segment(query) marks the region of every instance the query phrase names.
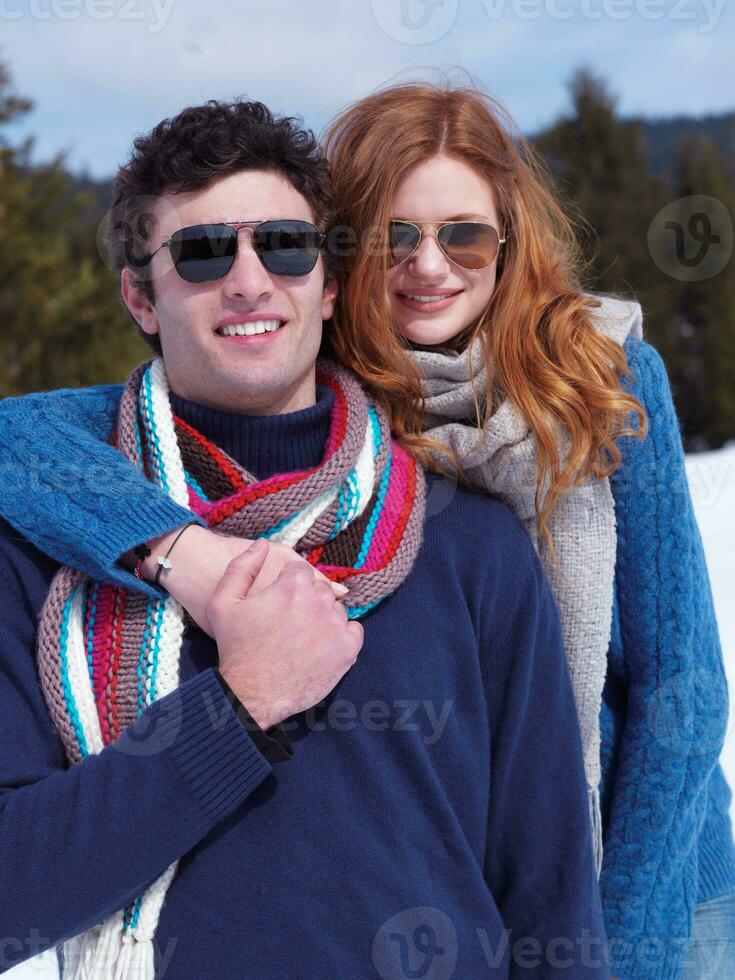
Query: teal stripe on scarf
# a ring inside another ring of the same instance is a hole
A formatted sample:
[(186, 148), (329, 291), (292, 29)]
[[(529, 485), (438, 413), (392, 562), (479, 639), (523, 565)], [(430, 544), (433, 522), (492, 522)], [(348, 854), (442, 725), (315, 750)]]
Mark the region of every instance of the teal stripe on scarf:
[(93, 642), (94, 638), (94, 628), (96, 616), (97, 604), (97, 599), (99, 588), (99, 582), (93, 580), (89, 604), (90, 608), (89, 623), (86, 646), (87, 654), (87, 659), (90, 681), (94, 690)]
[[(392, 453), (389, 451), (375, 506), (366, 527), (363, 542), (354, 567), (359, 568), (363, 566), (366, 560), (379, 518), (383, 507), (389, 484), (392, 459)], [(374, 454), (376, 459), (382, 443), (379, 421), (371, 406), (369, 410), (371, 422), (373, 426)], [(358, 608), (368, 611), (373, 605)]]
[(138, 715), (147, 707), (144, 696), (145, 688), (143, 673), (148, 661), (149, 648), (153, 648), (156, 657), (160, 636), (160, 626), (162, 615), (160, 608), (156, 617), (155, 632), (153, 626), (153, 614), (162, 601), (157, 599), (149, 599), (146, 609), (146, 619), (137, 667), (138, 685)]
[(203, 489), (193, 476), (187, 471), (185, 471), (185, 478), (187, 483), (203, 501), (209, 503), (210, 501)]
[(150, 367), (145, 373), (141, 390), (141, 394), (145, 392), (148, 411), (142, 416), (147, 420), (149, 429), (151, 443), (154, 450), (156, 463), (156, 470), (159, 476), (161, 488), (170, 496), (170, 491), (163, 461), (163, 456), (161, 452), (156, 423), (152, 405), (150, 373)]
[(80, 751), (83, 757), (89, 756), (89, 751), (69, 679), (67, 650), (69, 635), (69, 623), (72, 605), (80, 585), (76, 585), (72, 590), (65, 604), (62, 619), (60, 637), (61, 679), (66, 703), (70, 719), (74, 729)]

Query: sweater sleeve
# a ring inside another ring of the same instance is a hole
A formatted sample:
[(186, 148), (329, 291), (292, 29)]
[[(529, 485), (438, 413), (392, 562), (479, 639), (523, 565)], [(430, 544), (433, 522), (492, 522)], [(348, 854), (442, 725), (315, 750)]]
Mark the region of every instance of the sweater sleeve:
[(519, 980), (605, 980), (609, 977), (604, 922), (595, 864), (581, 739), (573, 691), (565, 655), (558, 610), (545, 574), (525, 530), (511, 568), (504, 570), (506, 586), (492, 622), (503, 624), (492, 641), (487, 684), (491, 727), (491, 778), (485, 875), (508, 933), (511, 978)]
[[(36, 623), (24, 584), (15, 566), (0, 552), (0, 590), (3, 613), (0, 623), (0, 972), (97, 924), (125, 906), (168, 867), (198, 844), (219, 822), (240, 807), (273, 770), (238, 719), (211, 667), (206, 669), (143, 711), (138, 720), (102, 751), (69, 768), (63, 747), (50, 718), (38, 681), (34, 655)], [(36, 574), (30, 567), (24, 577)]]
[(728, 711), (728, 693), (707, 567), (687, 481), (682, 439), (666, 370), (658, 351), (642, 339), (629, 338), (625, 347), (634, 382), (623, 381), (646, 409), (650, 429), (643, 441), (631, 436), (618, 440), (624, 462), (611, 477), (618, 531), (616, 577), (621, 639), (627, 679), (627, 709), (605, 833), (601, 882), (613, 974), (623, 980), (667, 980), (678, 977), (688, 944), (697, 897), (697, 838), (705, 810), (707, 782), (723, 747)]
[(164, 534), (194, 519), (205, 523), (150, 482), (109, 443), (122, 391), (122, 386), (100, 386), (83, 389), (66, 389), (0, 400), (0, 515), (37, 547), (57, 561), (78, 568), (89, 576), (156, 597), (164, 590), (140, 580), (117, 563), (121, 555), (142, 542)]

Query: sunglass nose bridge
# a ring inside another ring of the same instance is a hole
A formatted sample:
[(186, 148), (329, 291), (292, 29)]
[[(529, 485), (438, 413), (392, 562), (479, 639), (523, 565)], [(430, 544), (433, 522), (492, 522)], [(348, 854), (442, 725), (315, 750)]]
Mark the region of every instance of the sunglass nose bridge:
[(421, 226), (421, 233), (418, 241), (408, 258), (409, 261), (424, 261), (428, 260), (433, 263), (439, 262), (444, 263), (451, 262), (451, 259), (442, 247), (437, 236), (438, 223), (426, 223)]

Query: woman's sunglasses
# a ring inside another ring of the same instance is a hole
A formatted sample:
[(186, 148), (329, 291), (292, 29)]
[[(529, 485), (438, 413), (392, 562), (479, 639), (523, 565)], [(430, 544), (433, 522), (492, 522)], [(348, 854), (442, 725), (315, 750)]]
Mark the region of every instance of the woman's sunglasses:
[(307, 275), (313, 270), (327, 237), (308, 221), (284, 219), (259, 222), (229, 222), (185, 227), (175, 232), (153, 252), (143, 258), (139, 265), (145, 265), (163, 247), (169, 248), (174, 267), (181, 278), (192, 283), (210, 282), (224, 277), (233, 266), (238, 250), (238, 231), (244, 227), (252, 227), (252, 246), (264, 267), (273, 274), (294, 277)]
[(435, 238), (440, 249), (447, 258), (466, 269), (481, 269), (491, 264), (497, 256), (501, 245), (507, 240), (500, 237), (498, 231), (490, 224), (477, 221), (449, 221), (441, 223), (433, 223), (427, 222), (417, 223), (400, 220), (390, 220), (389, 228), (390, 265), (395, 266), (409, 258), (418, 248), (425, 228), (434, 229)]

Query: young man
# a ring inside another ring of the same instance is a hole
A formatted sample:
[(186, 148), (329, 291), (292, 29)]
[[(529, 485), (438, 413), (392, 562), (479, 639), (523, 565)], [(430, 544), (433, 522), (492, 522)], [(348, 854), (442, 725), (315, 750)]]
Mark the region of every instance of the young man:
[[(125, 306), (163, 357), (134, 371), (125, 386), (32, 396), (28, 407), (48, 420), (64, 404), (89, 437), (49, 444), (32, 507), (0, 536), (0, 578), (5, 603), (0, 638), (0, 933), (4, 967), (63, 942), (66, 976), (216, 978), (416, 977), (608, 978), (579, 732), (555, 603), (527, 533), (508, 506), (424, 474), (390, 437), (385, 416), (343, 367), (317, 357), (336, 289), (323, 243), (331, 218), (327, 168), (312, 137), (255, 103), (209, 104), (179, 114), (136, 142), (131, 162), (118, 173), (112, 215), (112, 250)], [(48, 495), (71, 476), (79, 490), (71, 509)], [(343, 605), (311, 565), (350, 587)], [(33, 467), (20, 431), (10, 466)], [(198, 586), (187, 594), (182, 569), (201, 563)], [(206, 524), (228, 535), (215, 561)], [(270, 538), (243, 554), (243, 539)]]

